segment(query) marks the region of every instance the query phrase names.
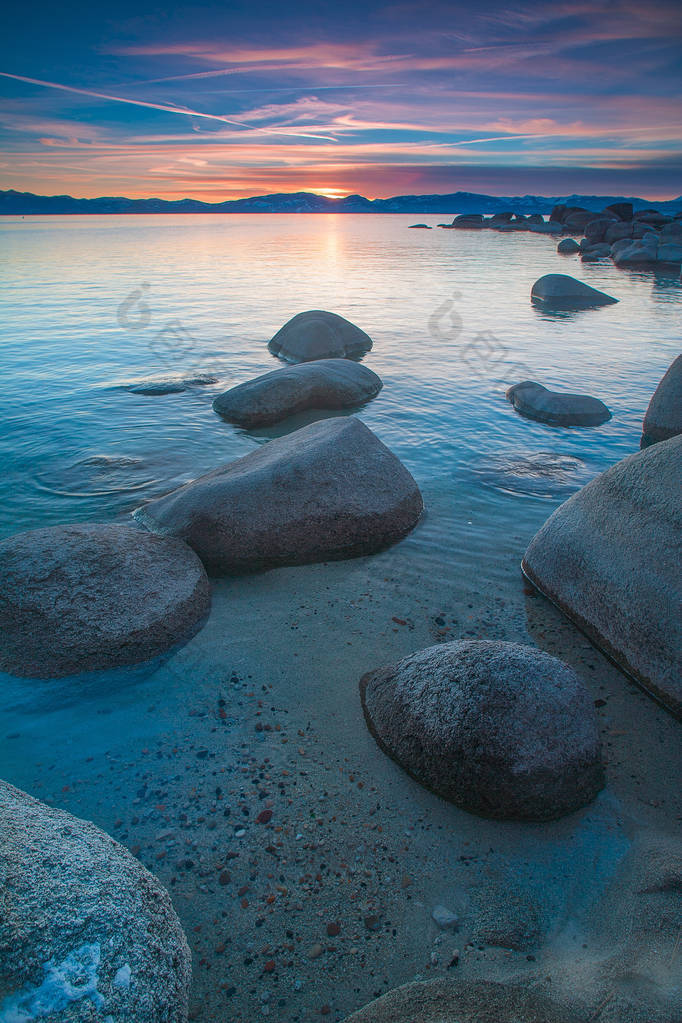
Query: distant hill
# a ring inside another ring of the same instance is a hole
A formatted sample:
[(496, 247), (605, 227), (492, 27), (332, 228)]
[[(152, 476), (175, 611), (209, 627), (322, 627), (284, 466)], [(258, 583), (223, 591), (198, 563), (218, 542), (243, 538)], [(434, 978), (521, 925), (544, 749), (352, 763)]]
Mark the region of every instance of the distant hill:
[(313, 193), (304, 192), (274, 194), (213, 203), (190, 199), (172, 201), (155, 198), (143, 199), (129, 199), (124, 197), (76, 198), (69, 196), (43, 196), (12, 190), (0, 191), (0, 215), (222, 213), (391, 213), (447, 215), (472, 212), (488, 214), (510, 210), (519, 213), (550, 213), (554, 205), (561, 203), (597, 211), (614, 202), (630, 201), (636, 209), (651, 207), (670, 214), (682, 210), (682, 196), (666, 202), (652, 202), (638, 197), (578, 195), (546, 197), (531, 195), (511, 197), (499, 197), (468, 192), (458, 192), (446, 195), (412, 195), (370, 200), (360, 195), (351, 195), (338, 199), (332, 199)]

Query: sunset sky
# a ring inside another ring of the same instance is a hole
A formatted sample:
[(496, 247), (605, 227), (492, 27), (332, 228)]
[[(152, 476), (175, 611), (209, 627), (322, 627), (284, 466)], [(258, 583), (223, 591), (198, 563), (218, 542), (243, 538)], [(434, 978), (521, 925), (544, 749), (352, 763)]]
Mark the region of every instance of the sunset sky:
[(500, 195), (590, 193), (668, 198), (682, 194), (682, 3), (678, 0), (645, 0), (446, 3), (278, 3), (243, 0), (171, 8), (133, 4), (29, 3), (6, 11), (0, 65), (0, 187), (49, 194), (190, 197), (213, 201), (279, 191), (310, 190), (333, 196), (356, 192), (371, 197), (470, 190)]

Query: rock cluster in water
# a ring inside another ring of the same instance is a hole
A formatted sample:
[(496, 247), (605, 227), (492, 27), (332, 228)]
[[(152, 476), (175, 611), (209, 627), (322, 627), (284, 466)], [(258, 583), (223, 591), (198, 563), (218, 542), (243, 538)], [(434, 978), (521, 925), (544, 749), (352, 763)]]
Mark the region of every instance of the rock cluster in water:
[(462, 808), (486, 817), (537, 820), (555, 819), (589, 803), (604, 785), (598, 727), (591, 698), (573, 671), (562, 662), (531, 647), (496, 641), (465, 640), (443, 644), (414, 653), (396, 664), (364, 675), (359, 687), (367, 724), (382, 749), (420, 783)]
[(527, 578), (556, 605), (625, 671), (678, 716), (682, 716), (682, 577), (679, 569), (682, 562), (682, 435), (655, 444), (620, 461), (562, 504), (534, 537), (521, 564)]
[[(612, 205), (597, 213), (574, 207), (556, 206), (550, 216), (550, 222), (556, 223), (562, 231), (576, 235), (583, 235), (578, 248), (584, 262), (592, 262), (609, 256), (618, 267), (636, 267), (662, 265), (679, 265), (682, 261), (682, 212), (670, 217), (653, 209), (634, 211), (631, 203), (624, 202)], [(558, 252), (577, 251), (563, 246), (561, 241)]]
[(43, 528), (14, 535), (0, 543), (0, 631), (4, 637), (0, 650), (0, 670), (22, 677), (51, 678), (135, 664), (156, 657), (197, 633), (210, 608), (210, 585), (200, 560), (188, 546), (174, 538), (155, 536), (123, 525), (88, 523)]
[(607, 422), (611, 417), (610, 411), (602, 401), (596, 398), (586, 395), (552, 391), (537, 382), (524, 381), (510, 387), (505, 394), (507, 398), (518, 412), (527, 417), (555, 426), (596, 426)]
[(152, 531), (181, 538), (192, 547), (212, 574), (238, 573), (284, 565), (348, 558), (373, 553), (403, 538), (414, 527), (423, 509), (422, 497), (414, 479), (393, 453), (358, 418), (344, 417), (317, 422), (268, 443), (240, 459), (203, 476), (136, 511), (135, 518)]
[(0, 780), (0, 1019), (11, 1021), (40, 1019), (77, 1021), (134, 1019), (137, 1023), (186, 1023), (192, 962), (186, 940), (169, 896), (156, 879), (122, 846), (89, 822), (48, 806)]
[(213, 409), (228, 421), (247, 428), (270, 425), (298, 413), (313, 409), (340, 409), (360, 406), (378, 394), (382, 386), (382, 380), (366, 366), (347, 359), (323, 359), (278, 369), (230, 389), (213, 401)]
[(296, 315), (282, 326), (267, 345), (273, 354), (289, 362), (297, 363), (329, 358), (358, 358), (371, 349), (373, 343), (370, 337), (353, 323), (335, 313), (319, 310), (310, 310)]

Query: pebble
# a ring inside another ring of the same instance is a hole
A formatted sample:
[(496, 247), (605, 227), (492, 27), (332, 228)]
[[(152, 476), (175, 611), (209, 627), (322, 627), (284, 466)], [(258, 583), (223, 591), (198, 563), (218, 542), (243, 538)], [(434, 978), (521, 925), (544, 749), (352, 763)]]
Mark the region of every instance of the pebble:
[(446, 907), (438, 904), (432, 911), (432, 919), (436, 922), (438, 926), (444, 929), (455, 928), (458, 923), (458, 915)]
[(309, 959), (316, 959), (320, 957), (323, 953), (323, 947), (319, 943), (315, 943), (308, 951), (307, 955)]

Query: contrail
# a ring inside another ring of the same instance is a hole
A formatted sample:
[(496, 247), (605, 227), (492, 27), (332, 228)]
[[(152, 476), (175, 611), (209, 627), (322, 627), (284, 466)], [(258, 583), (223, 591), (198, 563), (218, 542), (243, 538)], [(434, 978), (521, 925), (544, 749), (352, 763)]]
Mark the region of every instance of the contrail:
[(243, 122), (220, 115), (211, 114), (173, 105), (154, 103), (102, 93), (95, 91), (37, 79), (4, 72), (0, 72), (0, 76), (10, 79), (34, 85), (86, 96), (97, 99), (121, 103), (149, 109), (207, 119), (224, 123), (249, 130), (261, 134), (276, 134), (302, 138), (310, 138), (333, 142), (339, 141), (333, 137), (308, 133), (288, 131), (280, 128), (259, 128)]

